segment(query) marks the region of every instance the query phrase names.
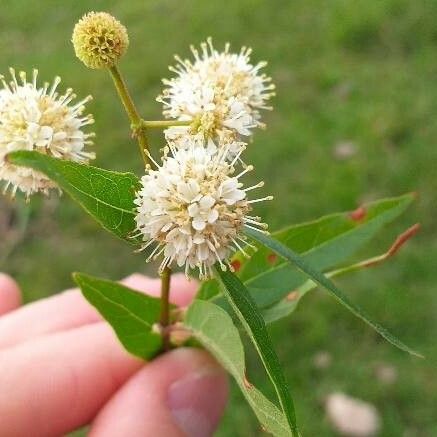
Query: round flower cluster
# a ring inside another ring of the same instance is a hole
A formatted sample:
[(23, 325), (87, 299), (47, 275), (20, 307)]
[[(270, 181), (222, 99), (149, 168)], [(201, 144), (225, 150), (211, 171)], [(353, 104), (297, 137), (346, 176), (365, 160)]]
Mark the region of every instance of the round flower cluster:
[[(169, 69), (178, 74), (175, 78), (163, 81), (167, 87), (157, 99), (165, 105), (163, 113), (166, 117), (184, 122), (166, 129), (165, 134), (169, 146), (160, 165), (154, 161), (156, 169), (148, 168), (141, 181), (142, 187), (136, 197), (137, 212), (136, 219), (138, 236), (142, 236), (144, 241), (142, 249), (151, 249), (148, 261), (163, 256), (160, 272), (174, 262), (180, 267), (185, 266), (185, 272), (198, 268), (201, 280), (212, 276), (212, 266), (217, 263), (223, 269), (233, 269), (229, 261), (233, 251), (240, 251), (247, 256), (243, 246), (249, 245), (243, 233), (243, 227), (249, 227), (265, 233), (266, 226), (259, 217), (251, 215), (252, 203), (272, 199), (272, 195), (250, 201), (247, 196), (249, 191), (263, 186), (262, 182), (245, 189), (239, 179), (254, 167), (245, 165), (240, 157), (247, 145), (243, 138), (250, 136), (253, 128), (263, 126), (260, 120), (260, 109), (271, 109), (266, 103), (274, 93), (270, 78), (258, 72), (266, 63), (250, 64), (251, 49), (242, 48), (239, 54), (230, 53), (228, 43), (222, 53), (215, 50), (210, 39), (205, 43), (201, 43), (201, 52), (192, 47), (194, 62), (176, 57), (178, 65)], [(243, 163), (243, 169), (239, 174), (235, 174), (236, 163)]]
[(251, 187), (243, 189), (239, 178), (254, 168), (250, 165), (236, 175), (234, 165), (241, 151), (236, 156), (233, 162), (228, 162), (226, 158), (228, 146), (212, 156), (205, 148), (193, 143), (186, 149), (176, 149), (170, 144), (170, 155), (164, 157), (162, 165), (155, 163), (157, 170), (149, 169), (141, 181), (142, 187), (136, 197), (137, 212), (136, 219), (138, 234), (143, 236), (145, 242), (142, 249), (153, 248), (147, 261), (164, 255), (160, 268), (161, 272), (174, 261), (181, 267), (185, 265), (185, 271), (187, 275), (190, 268), (198, 268), (201, 280), (212, 276), (212, 267), (217, 261), (223, 269), (232, 268), (228, 260), (231, 251), (240, 250), (245, 254), (243, 246), (248, 244), (240, 232), (245, 225), (262, 231), (267, 226), (260, 222), (260, 218), (249, 215), (253, 203), (264, 200), (270, 200), (271, 196), (262, 199), (248, 200), (247, 191), (263, 186), (262, 182)]
[(127, 30), (121, 23), (108, 13), (102, 12), (91, 12), (84, 15), (75, 26), (72, 37), (72, 41), (76, 55), (87, 67), (94, 69), (108, 68), (113, 67), (116, 63), (126, 52), (129, 44), (129, 40)]
[(0, 92), (0, 180), (6, 181), (5, 192), (10, 187), (14, 196), (18, 188), (28, 196), (34, 192), (41, 191), (47, 194), (49, 189), (57, 186), (40, 172), (28, 168), (15, 166), (6, 160), (6, 155), (10, 152), (22, 150), (36, 151), (53, 157), (85, 163), (95, 158), (95, 154), (84, 150), (85, 146), (93, 144), (90, 138), (95, 135), (91, 133), (86, 134), (82, 131), (82, 127), (94, 123), (91, 115), (83, 115), (86, 103), (91, 100), (90, 96), (74, 104), (71, 103), (76, 97), (71, 88), (61, 95), (56, 90), (60, 82), (60, 78), (56, 77), (52, 85), (45, 83), (43, 87), (37, 87), (37, 70), (33, 71), (31, 81), (27, 82), (26, 73), (20, 72), (18, 81), (14, 70), (10, 69), (12, 80), (9, 84), (0, 76), (4, 88)]
[[(251, 49), (243, 47), (238, 54), (229, 52), (230, 45), (226, 44), (224, 52), (217, 52), (210, 38), (202, 44), (200, 53), (196, 48), (190, 47), (194, 57), (194, 62), (176, 57), (177, 65), (169, 69), (178, 75), (171, 79), (164, 79), (163, 82), (166, 87), (157, 100), (164, 105), (163, 113), (166, 117), (188, 122), (188, 126), (171, 127), (165, 131), (166, 139), (180, 148), (186, 147), (187, 135), (200, 145), (208, 145), (209, 149), (214, 151), (223, 144), (240, 141), (242, 137), (250, 136), (253, 128), (262, 126), (260, 109), (272, 109), (266, 103), (274, 94), (274, 86), (271, 82), (271, 78), (259, 72), (267, 64), (263, 61), (255, 65), (250, 64)], [(234, 156), (231, 151), (230, 160)]]

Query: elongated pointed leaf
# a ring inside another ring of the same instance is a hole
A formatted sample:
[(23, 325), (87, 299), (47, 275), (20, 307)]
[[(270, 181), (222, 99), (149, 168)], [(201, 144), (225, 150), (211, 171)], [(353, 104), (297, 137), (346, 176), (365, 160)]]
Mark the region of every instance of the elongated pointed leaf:
[(277, 356), (275, 352), (264, 321), (260, 312), (245, 286), (238, 277), (229, 271), (222, 271), (220, 267), (216, 267), (217, 274), (223, 285), (222, 289), (229, 303), (234, 311), (237, 315), (255, 347), (258, 353), (277, 394), (282, 409), (284, 413), (293, 435), (298, 436), (294, 407), (287, 383)]
[(75, 281), (81, 289), (83, 295), (99, 312), (107, 322), (111, 325), (120, 341), (128, 352), (143, 359), (149, 359), (156, 355), (162, 345), (162, 340), (160, 335), (153, 331), (153, 325), (158, 322), (160, 311), (160, 300), (128, 288), (118, 283), (107, 280), (97, 278), (76, 272), (73, 276)]
[[(408, 193), (401, 196), (374, 201), (363, 205), (355, 211), (349, 211), (331, 214), (327, 215), (315, 220), (289, 226), (272, 234), (273, 238), (279, 241), (299, 254), (304, 254), (314, 267), (321, 269), (330, 268), (344, 261), (370, 240), (382, 227), (403, 213), (416, 197), (415, 193)], [(240, 252), (237, 259), (241, 262), (241, 268), (238, 275), (245, 281), (256, 277), (262, 272), (275, 269), (288, 264), (281, 259), (274, 261), (274, 257), (269, 257), (272, 251), (260, 245), (257, 252), (249, 259), (245, 259)]]
[[(409, 194), (399, 197), (370, 203), (361, 208), (362, 217), (358, 220), (353, 218), (350, 212), (330, 215), (312, 222), (294, 226), (274, 234), (273, 237), (297, 253), (301, 253), (308, 263), (319, 270), (325, 270), (337, 266), (341, 263), (346, 261), (368, 242), (385, 225), (393, 220), (402, 213), (415, 198), (414, 194)], [(282, 298), (291, 290), (303, 283), (305, 279), (304, 275), (279, 258), (275, 261), (270, 249), (261, 247), (249, 260), (242, 261), (242, 269), (241, 273), (243, 281), (255, 298), (259, 306), (264, 307), (268, 306)]]
[[(405, 243), (418, 232), (420, 228), (420, 224), (415, 224), (399, 235), (387, 251), (380, 255), (325, 273), (326, 278), (331, 278), (350, 273), (363, 269), (377, 266), (394, 256)], [(294, 290), (287, 297), (276, 303), (272, 306), (263, 310), (262, 312), (265, 322), (268, 324), (287, 316), (295, 310), (302, 297), (306, 295), (310, 291), (316, 289), (319, 285), (309, 278), (305, 283)]]
[(195, 301), (188, 309), (183, 323), (193, 334), (196, 339), (211, 353), (234, 378), (252, 409), (265, 430), (276, 436), (290, 436), (290, 430), (284, 414), (253, 385), (248, 382), (246, 378), (245, 357), (243, 345), (238, 331), (229, 315), (223, 309), (212, 303), (201, 301)]
[(373, 320), (361, 309), (351, 302), (347, 296), (328, 278), (322, 273), (313, 268), (307, 261), (280, 242), (258, 231), (246, 228), (246, 234), (250, 237), (269, 248), (280, 256), (284, 258), (308, 276), (316, 283), (324, 288), (334, 296), (339, 302), (353, 313), (364, 321), (379, 333), (383, 337), (398, 348), (415, 356), (422, 357), (422, 355), (413, 350), (400, 341), (385, 328)]
[[(360, 249), (366, 245), (383, 227), (401, 214), (411, 203), (415, 198), (415, 194), (407, 194), (402, 196), (380, 200), (363, 205), (358, 211), (360, 215), (349, 212), (335, 213), (316, 220), (290, 226), (278, 232), (274, 232), (271, 236), (299, 254), (318, 270), (325, 270), (333, 268), (346, 261)], [(237, 275), (241, 278), (260, 308), (268, 308), (273, 304), (281, 300), (293, 290), (302, 285), (307, 280), (306, 275), (294, 268), (286, 261), (272, 253), (271, 249), (258, 244), (258, 251), (252, 254), (250, 259), (244, 258), (240, 252), (234, 258), (234, 263), (238, 268)], [(219, 303), (222, 298), (217, 287), (212, 281), (202, 284), (199, 294), (201, 298), (214, 301)]]
[(43, 173), (55, 182), (77, 202), (95, 219), (104, 227), (115, 235), (132, 243), (132, 234), (135, 228), (134, 215), (134, 203), (135, 193), (139, 182), (137, 177), (131, 173), (119, 173), (69, 161), (52, 158), (37, 152), (27, 151), (21, 151), (8, 154), (7, 159), (13, 164), (32, 168)]

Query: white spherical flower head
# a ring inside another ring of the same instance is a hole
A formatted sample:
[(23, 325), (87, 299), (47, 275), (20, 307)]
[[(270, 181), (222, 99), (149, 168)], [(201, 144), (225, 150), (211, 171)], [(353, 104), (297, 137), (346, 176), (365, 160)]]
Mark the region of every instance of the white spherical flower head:
[(187, 133), (195, 136), (199, 134), (207, 140), (227, 137), (233, 139), (250, 136), (254, 127), (264, 126), (260, 119), (260, 109), (272, 109), (266, 103), (274, 94), (274, 86), (271, 82), (271, 78), (259, 72), (267, 64), (263, 61), (255, 65), (250, 63), (251, 49), (243, 47), (239, 53), (229, 53), (230, 45), (226, 44), (224, 51), (220, 52), (214, 48), (210, 38), (206, 42), (201, 44), (201, 51), (191, 47), (194, 58), (194, 62), (176, 57), (178, 64), (169, 69), (177, 74), (175, 78), (162, 80), (166, 87), (157, 100), (164, 104), (164, 116), (184, 121), (192, 121), (191, 125), (183, 129)]
[(10, 69), (12, 80), (9, 84), (0, 76), (4, 88), (0, 91), (0, 180), (5, 181), (5, 193), (10, 187), (13, 196), (18, 188), (28, 196), (37, 191), (48, 193), (49, 189), (57, 186), (41, 173), (28, 168), (16, 166), (8, 162), (5, 158), (8, 153), (21, 150), (37, 151), (52, 157), (86, 163), (91, 159), (95, 159), (95, 154), (84, 150), (85, 146), (92, 144), (91, 138), (95, 134), (82, 132), (82, 127), (94, 123), (91, 115), (83, 116), (84, 106), (91, 98), (90, 96), (74, 104), (70, 103), (76, 97), (70, 88), (62, 96), (55, 91), (60, 82), (60, 77), (55, 78), (53, 84), (46, 83), (40, 88), (37, 84), (37, 70), (33, 71), (32, 80), (28, 83), (25, 72), (19, 72), (19, 82), (13, 69)]
[(174, 262), (180, 267), (185, 266), (186, 275), (190, 269), (198, 268), (201, 280), (212, 276), (212, 265), (218, 262), (223, 269), (230, 268), (229, 258), (232, 251), (239, 250), (245, 253), (242, 246), (247, 244), (241, 233), (244, 226), (263, 230), (267, 226), (260, 222), (260, 218), (249, 215), (253, 203), (264, 200), (271, 200), (271, 195), (262, 199), (248, 200), (247, 192), (255, 188), (261, 187), (263, 183), (244, 189), (240, 177), (254, 167), (248, 166), (238, 175), (234, 174), (234, 162), (225, 161), (226, 148), (212, 156), (205, 148), (194, 146), (186, 150), (171, 147), (171, 154), (164, 158), (162, 165), (156, 170), (149, 169), (141, 179), (142, 187), (137, 194), (135, 202), (137, 206), (136, 222), (138, 234), (143, 236), (144, 244), (142, 248), (154, 247), (147, 261), (163, 256), (160, 272)]
[(245, 164), (240, 157), (241, 153), (246, 149), (246, 143), (234, 139), (228, 136), (219, 134), (214, 140), (211, 138), (206, 138), (200, 133), (190, 134), (185, 126), (174, 126), (165, 130), (165, 138), (168, 144), (170, 144), (176, 149), (188, 150), (194, 146), (205, 148), (206, 152), (211, 155), (215, 154), (220, 150), (226, 149), (227, 153), (224, 158), (229, 161), (235, 160), (235, 157), (241, 164)]

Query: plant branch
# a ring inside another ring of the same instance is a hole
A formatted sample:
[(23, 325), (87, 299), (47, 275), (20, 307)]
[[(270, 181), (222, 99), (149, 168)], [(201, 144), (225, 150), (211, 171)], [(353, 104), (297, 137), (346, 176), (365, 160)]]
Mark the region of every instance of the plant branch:
[(134, 135), (136, 136), (140, 150), (141, 156), (146, 166), (151, 163), (146, 153), (149, 148), (145, 130), (146, 127), (142, 125), (141, 118), (125, 83), (117, 66), (109, 68), (110, 73), (119, 96), (130, 120), (131, 124), (134, 128)]
[[(149, 122), (142, 120), (125, 83), (117, 66), (113, 66), (109, 70), (120, 98), (130, 120), (133, 132), (138, 141), (142, 158), (146, 166), (150, 164), (150, 160), (147, 153), (149, 146), (146, 134), (147, 127), (160, 127), (165, 126), (166, 121)], [(162, 330), (164, 350), (169, 350), (169, 330), (167, 329), (170, 323), (170, 310), (169, 303), (170, 289), (171, 269), (166, 267), (161, 275), (161, 307), (160, 322)]]
[(171, 269), (167, 266), (161, 274), (161, 305), (160, 324), (162, 329), (163, 335), (164, 349), (167, 350), (169, 349), (169, 334), (167, 328), (170, 323), (170, 310), (169, 305), (170, 289)]
[(147, 128), (163, 128), (175, 126), (189, 126), (192, 122), (193, 121), (187, 120), (188, 121), (174, 120), (157, 120), (153, 121), (145, 120), (141, 120), (140, 125), (141, 126)]

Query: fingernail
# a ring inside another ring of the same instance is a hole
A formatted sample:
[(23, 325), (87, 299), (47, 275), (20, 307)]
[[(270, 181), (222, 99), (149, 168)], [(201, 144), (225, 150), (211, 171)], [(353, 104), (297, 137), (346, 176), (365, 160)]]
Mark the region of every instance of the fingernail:
[(175, 382), (169, 387), (168, 398), (169, 407), (176, 422), (181, 429), (189, 437), (210, 437), (216, 428), (224, 409), (227, 398), (227, 377), (221, 369), (209, 366), (190, 374)]

